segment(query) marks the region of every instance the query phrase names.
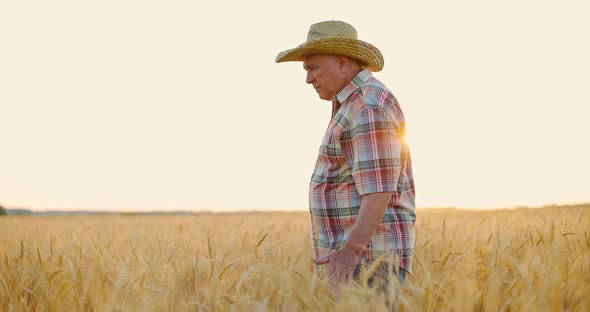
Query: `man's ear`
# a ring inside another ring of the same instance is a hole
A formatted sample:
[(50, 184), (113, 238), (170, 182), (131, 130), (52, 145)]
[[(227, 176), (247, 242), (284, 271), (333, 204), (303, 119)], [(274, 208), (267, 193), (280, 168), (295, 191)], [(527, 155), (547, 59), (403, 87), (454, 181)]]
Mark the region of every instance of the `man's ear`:
[(337, 62), (341, 73), (343, 73), (347, 71), (349, 69), (350, 65), (350, 61), (349, 57), (340, 55), (338, 55), (337, 58)]

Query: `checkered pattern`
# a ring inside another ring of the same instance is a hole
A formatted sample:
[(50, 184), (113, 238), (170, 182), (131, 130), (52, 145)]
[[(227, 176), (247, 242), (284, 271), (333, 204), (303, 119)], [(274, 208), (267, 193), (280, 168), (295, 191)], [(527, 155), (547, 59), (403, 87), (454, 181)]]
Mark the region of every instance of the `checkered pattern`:
[(382, 221), (360, 258), (364, 260), (373, 260), (383, 255), (396, 251), (401, 267), (411, 272), (412, 264), (412, 252), (414, 244), (415, 196), (410, 153), (404, 138), (405, 132), (405, 120), (395, 96), (367, 70), (363, 70), (337, 94), (333, 104), (333, 111), (331, 120), (319, 150), (319, 154), (310, 184), (310, 209), (312, 224), (312, 232), (316, 256), (323, 257), (333, 249), (341, 248), (345, 243), (350, 233), (361, 205), (362, 195), (377, 192), (394, 192)]

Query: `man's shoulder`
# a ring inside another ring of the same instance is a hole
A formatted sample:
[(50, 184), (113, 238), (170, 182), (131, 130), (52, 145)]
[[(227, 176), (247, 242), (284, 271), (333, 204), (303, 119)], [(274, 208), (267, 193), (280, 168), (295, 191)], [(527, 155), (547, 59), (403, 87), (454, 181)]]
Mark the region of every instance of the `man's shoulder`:
[(381, 81), (374, 77), (372, 77), (364, 83), (361, 87), (361, 92), (364, 105), (366, 109), (387, 109), (392, 107), (396, 102), (395, 96), (393, 94)]

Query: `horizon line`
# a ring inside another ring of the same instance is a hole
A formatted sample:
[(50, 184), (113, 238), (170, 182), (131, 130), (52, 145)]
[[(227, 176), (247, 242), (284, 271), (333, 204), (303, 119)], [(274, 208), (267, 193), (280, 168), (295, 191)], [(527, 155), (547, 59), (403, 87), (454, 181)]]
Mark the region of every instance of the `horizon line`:
[[(109, 209), (81, 208), (69, 209), (59, 208), (37, 209), (31, 207), (21, 206), (2, 206), (7, 211), (29, 211), (32, 213), (89, 213), (112, 214), (172, 214), (176, 213), (193, 214), (208, 213), (212, 214), (235, 213), (279, 213), (306, 212), (309, 208), (303, 208), (299, 209), (293, 208), (284, 209), (276, 208), (267, 209), (263, 208), (206, 208), (184, 209), (147, 209), (143, 210), (123, 209)], [(537, 206), (521, 205), (517, 205), (506, 207), (492, 207), (480, 208), (453, 206), (448, 205), (442, 206), (432, 206), (416, 207), (416, 210), (456, 209), (457, 210), (475, 210), (479, 211), (490, 210), (529, 209), (548, 208), (576, 206), (581, 206), (590, 205), (590, 201), (580, 202), (558, 203)]]

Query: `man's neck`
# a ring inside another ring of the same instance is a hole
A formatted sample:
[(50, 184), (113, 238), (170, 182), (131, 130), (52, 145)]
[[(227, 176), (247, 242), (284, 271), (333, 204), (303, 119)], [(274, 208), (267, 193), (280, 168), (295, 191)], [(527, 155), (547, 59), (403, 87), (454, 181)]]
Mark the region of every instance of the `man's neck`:
[(363, 68), (359, 66), (360, 67), (356, 67), (352, 72), (351, 81), (352, 79), (352, 78), (356, 77), (362, 70), (363, 72)]
[(350, 68), (352, 69), (348, 71), (345, 76), (345, 83), (340, 87), (342, 88), (356, 77), (363, 69), (360, 67), (356, 67), (354, 68)]
[(337, 101), (336, 96), (337, 98), (338, 93), (349, 83), (364, 69), (361, 68), (359, 66), (357, 70), (357, 68), (349, 70), (343, 77), (341, 83), (341, 84), (338, 89), (339, 90), (334, 96), (332, 100), (333, 101)]
[(335, 97), (331, 100), (334, 101), (334, 100), (338, 94), (338, 92), (343, 91), (341, 90), (355, 78), (363, 69), (359, 67), (357, 71), (357, 69), (352, 69), (345, 73), (340, 82), (340, 88), (339, 86), (338, 91), (334, 96)]

